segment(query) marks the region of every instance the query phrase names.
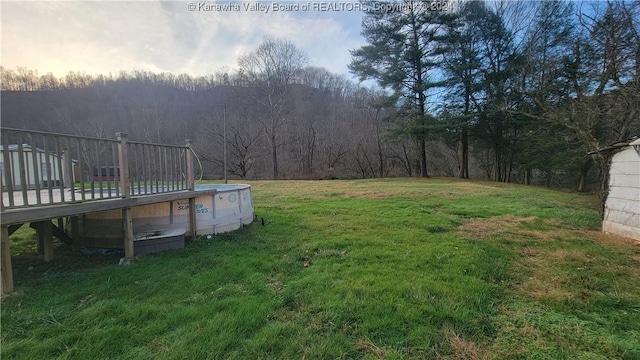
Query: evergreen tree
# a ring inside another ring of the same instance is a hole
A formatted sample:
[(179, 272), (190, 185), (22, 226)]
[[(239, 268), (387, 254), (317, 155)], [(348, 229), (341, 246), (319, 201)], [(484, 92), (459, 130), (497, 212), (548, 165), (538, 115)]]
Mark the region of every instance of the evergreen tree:
[(408, 111), (404, 116), (410, 125), (408, 132), (418, 142), (420, 175), (424, 177), (428, 177), (427, 168), (426, 143), (429, 135), (430, 123), (428, 96), (430, 89), (441, 85), (434, 70), (440, 65), (443, 52), (442, 44), (444, 29), (443, 22), (448, 16), (446, 12), (434, 11), (424, 6), (424, 1), (404, 0), (392, 4), (381, 1), (365, 1), (367, 10), (362, 25), (362, 33), (368, 44), (351, 52), (352, 61), (348, 68), (362, 80), (375, 79), (382, 88), (390, 89), (403, 98)]
[(458, 178), (469, 178), (469, 129), (477, 111), (478, 93), (482, 90), (483, 82), (481, 70), (482, 60), (482, 51), (480, 46), (481, 20), (489, 16), (489, 11), (483, 2), (478, 1), (464, 2), (456, 15), (450, 18), (447, 24), (446, 49), (446, 55), (443, 59), (443, 67), (447, 77), (448, 92), (446, 107), (446, 114), (443, 114), (449, 125), (449, 132), (456, 134), (459, 151), (459, 161)]

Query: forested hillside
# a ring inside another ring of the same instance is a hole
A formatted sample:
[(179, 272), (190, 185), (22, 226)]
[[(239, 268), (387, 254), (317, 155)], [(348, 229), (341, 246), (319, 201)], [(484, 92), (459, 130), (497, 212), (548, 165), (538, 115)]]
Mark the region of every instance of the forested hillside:
[[(263, 104), (263, 88), (228, 80), (228, 76), (206, 78), (176, 77), (166, 74), (158, 75), (144, 72), (122, 73), (115, 77), (90, 78), (85, 86), (72, 87), (62, 78), (54, 89), (43, 90), (39, 84), (33, 89), (19, 91), (6, 89), (2, 93), (2, 126), (16, 127), (92, 136), (114, 137), (116, 131), (128, 132), (131, 139), (159, 143), (182, 144), (187, 137), (193, 139), (197, 151), (205, 166), (205, 175), (214, 178), (222, 177), (224, 126), (226, 119), (226, 130), (229, 176), (241, 178), (297, 178), (376, 177), (394, 175), (411, 175), (413, 153), (409, 140), (387, 141), (385, 131), (391, 124), (392, 109), (373, 108), (379, 92), (359, 87), (322, 69), (306, 68), (303, 75), (278, 98), (278, 109), (270, 109)], [(273, 174), (272, 139), (277, 151), (279, 174)], [(39, 79), (35, 72), (19, 69), (16, 75), (22, 72)], [(270, 115), (275, 112), (278, 117), (274, 124)], [(3, 76), (13, 74), (5, 70)]]
[(368, 44), (352, 51), (351, 71), (363, 80), (376, 81), (378, 88), (364, 87), (313, 65), (313, 61), (286, 39), (266, 38), (260, 47), (240, 57), (232, 70), (211, 69), (212, 76), (125, 71), (115, 74), (91, 75), (75, 72), (59, 77), (24, 68), (2, 69), (2, 126), (112, 138), (117, 131), (129, 132), (131, 140), (178, 144), (191, 137), (202, 160), (206, 178), (222, 178), (225, 142), (229, 176), (240, 179), (303, 178), (313, 179), (398, 176), (456, 176), (596, 191), (607, 160), (586, 154), (608, 144), (640, 134), (640, 1), (583, 2), (459, 2), (453, 11), (433, 11), (417, 6), (421, 2), (406, 0), (404, 11), (387, 12), (371, 5), (365, 15), (362, 33)]

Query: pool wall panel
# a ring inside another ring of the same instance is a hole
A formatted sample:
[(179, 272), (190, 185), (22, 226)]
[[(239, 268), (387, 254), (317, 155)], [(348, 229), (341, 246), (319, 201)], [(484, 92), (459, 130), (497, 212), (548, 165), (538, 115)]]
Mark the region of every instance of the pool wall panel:
[[(217, 234), (232, 231), (252, 222), (254, 218), (254, 211), (251, 196), (251, 190), (249, 186), (235, 186), (226, 185), (213, 196), (200, 196), (195, 199), (196, 213), (196, 235)], [(188, 199), (140, 206), (132, 208), (134, 234), (144, 232), (185, 228), (189, 227), (189, 203)], [(86, 247), (123, 248), (123, 228), (121, 214), (121, 210), (113, 210), (88, 214), (84, 218), (84, 242)]]

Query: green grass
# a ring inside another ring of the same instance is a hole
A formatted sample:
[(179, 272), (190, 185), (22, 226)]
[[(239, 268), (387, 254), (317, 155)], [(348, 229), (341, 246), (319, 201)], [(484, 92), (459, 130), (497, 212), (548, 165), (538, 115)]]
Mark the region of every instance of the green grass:
[(590, 196), (515, 185), (442, 179), (387, 179), (350, 181), (264, 181), (251, 183), (257, 217), (263, 220), (235, 232), (189, 242), (184, 250), (146, 256), (130, 266), (116, 266), (117, 257), (85, 257), (71, 253), (60, 243), (54, 262), (44, 263), (36, 252), (32, 232), (21, 230), (13, 236), (16, 293), (2, 301), (2, 359), (330, 359), (338, 358), (391, 359), (640, 359), (640, 247), (621, 238), (600, 234), (596, 199)]

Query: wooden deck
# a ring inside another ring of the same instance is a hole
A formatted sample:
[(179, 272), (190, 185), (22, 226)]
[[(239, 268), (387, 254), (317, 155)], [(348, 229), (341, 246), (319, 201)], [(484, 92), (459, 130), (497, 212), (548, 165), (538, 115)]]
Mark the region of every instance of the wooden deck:
[(128, 208), (137, 206), (191, 198), (204, 195), (213, 195), (218, 191), (214, 189), (209, 190), (191, 191), (186, 190), (168, 193), (164, 193), (149, 195), (134, 196), (125, 198), (112, 198), (95, 201), (70, 203), (62, 203), (55, 205), (26, 207), (4, 210), (0, 218), (1, 226), (5, 226), (56, 219), (60, 218), (77, 216), (89, 213), (110, 210)]
[[(189, 199), (189, 226), (187, 236), (195, 236), (195, 197), (216, 194), (216, 189), (194, 190), (194, 170), (192, 152), (189, 139), (184, 146), (129, 142), (126, 134), (116, 133), (117, 140), (92, 138), (15, 129), (2, 128), (2, 150), (3, 169), (0, 187), (2, 194), (0, 220), (1, 230), (0, 277), (2, 294), (9, 294), (14, 290), (10, 238), (11, 233), (22, 224), (29, 223), (35, 228), (44, 253), (44, 261), (51, 261), (53, 257), (53, 233), (57, 228), (59, 236), (71, 238), (73, 250), (79, 250), (82, 231), (79, 226), (79, 217), (85, 214), (109, 210), (121, 210), (124, 227), (123, 244), (126, 258), (130, 260), (134, 257), (134, 237), (132, 223), (131, 209), (137, 206), (184, 199)], [(51, 222), (55, 219), (66, 219), (70, 222), (71, 234), (64, 234)], [(117, 176), (102, 176), (99, 171), (96, 178), (96, 169), (117, 169)], [(79, 188), (72, 187), (79, 182)]]

